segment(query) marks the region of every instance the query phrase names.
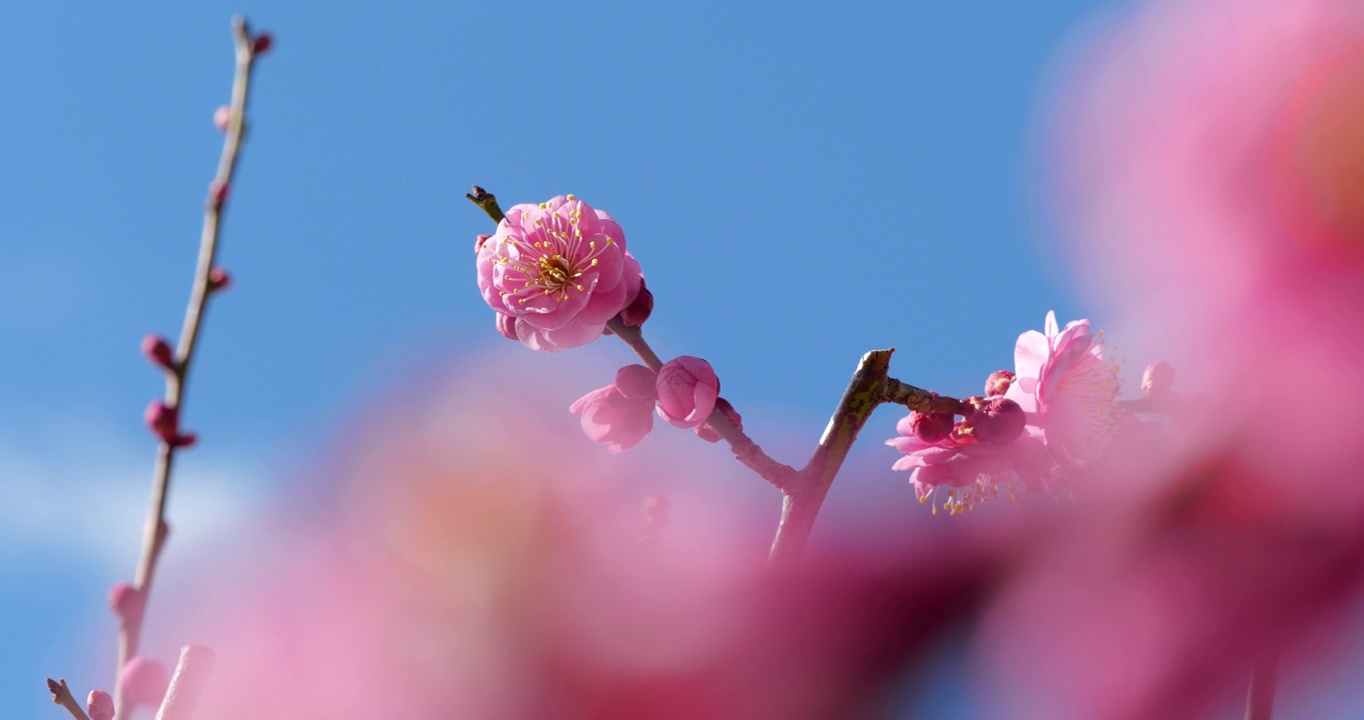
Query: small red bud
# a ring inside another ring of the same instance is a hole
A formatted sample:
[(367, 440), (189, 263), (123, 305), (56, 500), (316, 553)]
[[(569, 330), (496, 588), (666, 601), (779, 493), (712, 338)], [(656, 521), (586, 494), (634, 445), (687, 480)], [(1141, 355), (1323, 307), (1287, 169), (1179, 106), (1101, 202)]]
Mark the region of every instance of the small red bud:
[(272, 34), (265, 32), (261, 32), (254, 38), (253, 45), (253, 54), (260, 55), (267, 53), (272, 47), (274, 42)]
[(652, 312), (654, 304), (653, 294), (645, 286), (644, 281), (641, 279), (640, 291), (634, 300), (620, 313), (622, 322), (628, 327), (639, 327), (648, 319)]
[(197, 442), (197, 434), (193, 433), (184, 433), (176, 436), (170, 441), (170, 445), (176, 448), (187, 449), (193, 447)]
[(86, 706), (87, 713), (91, 720), (113, 720), (115, 711), (112, 699), (106, 691), (96, 689), (89, 693)]
[(174, 354), (168, 342), (160, 336), (154, 334), (150, 334), (144, 337), (141, 346), (141, 352), (152, 364), (167, 370), (171, 370), (175, 368)]
[(1015, 401), (999, 396), (987, 398), (974, 397), (966, 399), (965, 403), (973, 408), (974, 412), (954, 428), (954, 436), (971, 437), (980, 442), (1001, 443), (1011, 442), (1022, 435), (1026, 422), (1026, 416), (1021, 407)]
[(126, 582), (120, 581), (111, 588), (108, 598), (109, 605), (121, 628), (140, 618), (145, 604), (145, 596), (141, 591)]
[(208, 207), (215, 211), (220, 211), (225, 203), (229, 192), (229, 184), (216, 180), (210, 183), (207, 202)]
[(1016, 379), (1015, 375), (1012, 371), (1006, 370), (997, 370), (988, 376), (985, 386), (985, 396), (988, 397), (1000, 396), (1004, 395)]
[(226, 290), (231, 286), (232, 278), (229, 272), (222, 268), (214, 268), (209, 271), (208, 280), (209, 288), (214, 291)]
[(144, 421), (153, 434), (165, 442), (173, 445), (178, 435), (178, 419), (176, 410), (165, 405), (162, 400), (153, 400), (147, 407), (144, 413)]
[(1141, 387), (1144, 396), (1150, 398), (1165, 394), (1172, 388), (1175, 377), (1175, 370), (1167, 361), (1156, 361), (1147, 366), (1144, 372)]
[(224, 105), (216, 109), (213, 116), (213, 125), (220, 131), (224, 132), (229, 128), (231, 117), (231, 111), (228, 106)]
[(911, 430), (917, 437), (925, 442), (932, 443), (938, 442), (945, 438), (952, 432), (954, 416), (946, 413), (922, 413), (912, 410), (909, 415), (909, 422)]

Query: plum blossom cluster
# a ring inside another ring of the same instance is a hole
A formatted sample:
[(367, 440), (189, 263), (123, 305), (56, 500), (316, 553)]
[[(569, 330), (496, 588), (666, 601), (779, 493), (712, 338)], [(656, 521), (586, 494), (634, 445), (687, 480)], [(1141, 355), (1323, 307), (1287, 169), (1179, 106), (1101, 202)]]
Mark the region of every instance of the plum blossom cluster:
[(583, 431), (591, 440), (608, 445), (609, 452), (617, 453), (635, 446), (652, 430), (654, 413), (666, 422), (677, 427), (693, 429), (700, 438), (715, 443), (722, 437), (706, 423), (714, 410), (718, 410), (737, 427), (742, 428), (741, 417), (728, 402), (719, 396), (720, 382), (712, 367), (706, 360), (691, 356), (681, 356), (666, 363), (656, 372), (642, 365), (630, 365), (619, 369), (614, 383), (586, 394), (571, 405), (570, 411), (580, 417)]
[[(959, 408), (960, 420), (954, 415), (912, 412), (896, 426), (900, 436), (886, 442), (904, 454), (892, 469), (907, 470), (921, 502), (932, 502), (936, 514), (938, 493), (945, 494), (944, 508), (953, 515), (992, 499), (1006, 497), (1012, 501), (1024, 493), (1043, 490), (1056, 494), (1067, 491), (1072, 473), (1099, 458), (1110, 448), (1123, 425), (1125, 413), (1116, 402), (1122, 386), (1118, 362), (1105, 354), (1102, 332), (1091, 333), (1088, 320), (1074, 321), (1059, 329), (1054, 312), (1048, 312), (1043, 332), (1028, 331), (1019, 336), (1015, 348), (1015, 369), (993, 372), (986, 381), (984, 395), (966, 399)], [(1167, 388), (1174, 374), (1158, 370), (1155, 382)]]

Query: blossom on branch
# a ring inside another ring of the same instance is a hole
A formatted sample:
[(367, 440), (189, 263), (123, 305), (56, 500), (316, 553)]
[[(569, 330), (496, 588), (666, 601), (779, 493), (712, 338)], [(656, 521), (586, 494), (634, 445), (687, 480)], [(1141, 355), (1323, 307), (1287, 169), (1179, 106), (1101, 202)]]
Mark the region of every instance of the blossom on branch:
[(680, 356), (665, 364), (659, 371), (656, 382), (658, 398), (658, 412), (663, 419), (676, 427), (695, 428), (705, 423), (716, 406), (720, 384), (718, 378), (710, 364), (706, 360), (691, 356)]
[(588, 393), (570, 406), (570, 412), (580, 417), (584, 433), (593, 441), (608, 444), (610, 452), (617, 453), (632, 447), (642, 440), (652, 429), (654, 404), (657, 398), (655, 390), (655, 372), (641, 365), (630, 365), (620, 369), (613, 384)]
[(558, 196), (541, 205), (519, 204), (507, 211), (495, 234), (477, 244), (478, 285), (485, 301), (499, 314), (498, 330), (533, 349), (548, 352), (586, 345), (602, 335), (607, 322), (632, 304), (640, 292), (643, 277), (638, 263), (627, 251), (623, 231), (610, 215), (570, 196)]
[(1121, 388), (1117, 364), (1104, 353), (1102, 334), (1091, 334), (1088, 320), (1072, 321), (1060, 330), (1054, 312), (1048, 312), (1043, 332), (1027, 331), (1019, 336), (1015, 350), (1016, 379), (1004, 396), (1018, 403), (1028, 415), (1028, 424), (1038, 428), (1047, 446), (1062, 465), (1077, 466), (1097, 458), (1110, 446), (1119, 429), (1122, 413), (1114, 402)]

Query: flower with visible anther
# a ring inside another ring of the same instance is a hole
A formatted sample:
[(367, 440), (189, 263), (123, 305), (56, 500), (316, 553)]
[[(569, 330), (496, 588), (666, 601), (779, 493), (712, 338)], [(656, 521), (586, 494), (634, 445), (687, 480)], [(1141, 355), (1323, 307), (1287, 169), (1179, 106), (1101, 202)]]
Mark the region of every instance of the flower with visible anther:
[(484, 301), (507, 320), (498, 320), (499, 331), (514, 336), (530, 349), (551, 352), (587, 344), (601, 336), (608, 321), (630, 306), (640, 292), (642, 277), (638, 262), (627, 251), (623, 231), (610, 215), (571, 196), (558, 196), (541, 205), (519, 204), (507, 211), (496, 232), (477, 247), (478, 282)]

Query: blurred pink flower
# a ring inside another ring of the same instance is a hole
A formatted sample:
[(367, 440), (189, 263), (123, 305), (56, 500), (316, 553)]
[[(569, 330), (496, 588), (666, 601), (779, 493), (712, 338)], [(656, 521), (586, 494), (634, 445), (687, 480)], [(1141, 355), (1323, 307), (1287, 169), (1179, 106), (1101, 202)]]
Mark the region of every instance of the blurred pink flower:
[(653, 412), (656, 399), (655, 386), (655, 372), (641, 365), (631, 365), (619, 369), (614, 384), (592, 391), (570, 405), (570, 412), (581, 417), (582, 430), (592, 441), (608, 444), (610, 452), (617, 453), (635, 446), (646, 436), (653, 426)]
[(170, 679), (167, 669), (160, 661), (144, 656), (136, 656), (128, 660), (121, 673), (120, 683), (123, 694), (132, 705), (139, 706), (158, 707), (161, 703), (168, 687)]
[(495, 234), (478, 245), (478, 282), (483, 298), (494, 310), (510, 319), (497, 325), (505, 336), (513, 332), (530, 349), (553, 352), (590, 343), (602, 334), (607, 322), (635, 301), (642, 283), (640, 267), (627, 250), (623, 231), (610, 215), (570, 196), (558, 196), (541, 205), (519, 204), (507, 211)]
[(1094, 460), (1110, 446), (1120, 426), (1121, 412), (1114, 402), (1121, 388), (1117, 364), (1104, 357), (1102, 339), (1090, 333), (1088, 320), (1071, 321), (1063, 330), (1059, 330), (1054, 312), (1048, 312), (1043, 333), (1029, 330), (1019, 336), (1015, 349), (1016, 379), (1004, 396), (1018, 403), (1030, 416), (1030, 423), (1041, 430), (1043, 439), (1061, 464), (1072, 465)]
[(694, 428), (704, 424), (716, 405), (720, 385), (719, 380), (710, 364), (703, 359), (691, 356), (680, 356), (665, 364), (659, 371), (656, 382), (658, 394), (658, 410), (661, 417), (674, 426), (685, 428)]

